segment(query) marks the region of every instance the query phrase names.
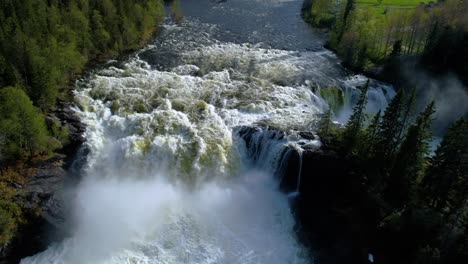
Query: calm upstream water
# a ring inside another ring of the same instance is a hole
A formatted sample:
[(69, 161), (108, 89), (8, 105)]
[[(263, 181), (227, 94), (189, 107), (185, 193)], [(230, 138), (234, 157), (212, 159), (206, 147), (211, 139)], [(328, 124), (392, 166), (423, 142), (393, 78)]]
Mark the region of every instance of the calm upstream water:
[[(69, 236), (62, 241), (53, 244), (43, 253), (21, 260), (24, 264), (39, 263), (311, 263), (314, 257), (297, 240), (287, 194), (278, 191), (279, 173), (288, 151), (302, 152), (302, 148), (316, 148), (321, 145), (318, 139), (302, 139), (297, 132), (313, 130), (317, 115), (326, 110), (327, 105), (317, 92), (321, 87), (336, 86), (344, 90), (348, 111), (358, 93), (356, 88), (367, 80), (362, 76), (348, 76), (333, 53), (322, 48), (325, 39), (300, 19), (301, 0), (183, 0), (180, 6), (185, 18), (179, 25), (168, 19), (155, 41), (123, 61), (113, 61), (77, 83), (75, 95), (77, 103), (76, 111), (87, 126), (85, 147), (88, 151), (81, 173), (82, 181), (68, 192), (72, 198), (64, 206), (72, 208), (65, 225)], [(390, 86), (374, 81), (369, 96), (369, 111), (385, 106), (394, 93)], [(267, 127), (282, 131), (278, 134)]]

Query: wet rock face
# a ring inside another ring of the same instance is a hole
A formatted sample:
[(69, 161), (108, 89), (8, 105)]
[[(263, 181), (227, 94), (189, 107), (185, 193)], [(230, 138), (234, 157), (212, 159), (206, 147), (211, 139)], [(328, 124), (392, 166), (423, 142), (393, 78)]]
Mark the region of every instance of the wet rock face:
[[(86, 140), (84, 136), (84, 132), (86, 131), (86, 126), (82, 123), (80, 119), (76, 113), (72, 108), (73, 104), (66, 102), (61, 102), (58, 110), (54, 112), (54, 116), (60, 120), (61, 124), (67, 127), (69, 134), (69, 138), (70, 142), (67, 147), (63, 150), (67, 156), (73, 156), (78, 150), (81, 146)], [(74, 157), (67, 157), (72, 158)]]
[(285, 168), (280, 176), (280, 190), (285, 193), (291, 193), (295, 191), (296, 191), (299, 171), (300, 169), (300, 157), (297, 152), (292, 151), (294, 152), (290, 152), (288, 157), (285, 157), (287, 160)]
[(34, 209), (36, 208), (40, 210), (40, 215), (52, 223), (57, 224), (62, 217), (60, 202), (57, 192), (62, 189), (67, 173), (63, 167), (65, 156), (63, 155), (57, 155), (57, 156), (40, 164), (35, 174), (20, 191), (21, 197), (24, 197), (21, 202), (23, 206), (29, 209)]
[(28, 256), (45, 249), (46, 245), (51, 233), (57, 233), (64, 221), (63, 202), (63, 198), (60, 193), (67, 177), (67, 173), (64, 167), (66, 155), (61, 154), (56, 154), (54, 157), (36, 164), (31, 165), (35, 172), (27, 181), (24, 185), (16, 184), (18, 195), (17, 203), (23, 208), (23, 222), (14, 240), (6, 247), (0, 250), (0, 264), (7, 263), (18, 263), (23, 257)]
[[(352, 186), (351, 178), (356, 177), (351, 169), (350, 162), (325, 146), (318, 150), (304, 150), (303, 154), (302, 171), (300, 194), (291, 200), (292, 207), (296, 220), (296, 229), (300, 240), (312, 250), (314, 257), (314, 263), (321, 264), (337, 264), (341, 263), (362, 264), (368, 263), (368, 245), (369, 231), (365, 222), (363, 214), (368, 213), (366, 208), (359, 207), (360, 195), (360, 186)], [(282, 184), (289, 185), (297, 178), (297, 157), (292, 155), (289, 162), (289, 166)]]

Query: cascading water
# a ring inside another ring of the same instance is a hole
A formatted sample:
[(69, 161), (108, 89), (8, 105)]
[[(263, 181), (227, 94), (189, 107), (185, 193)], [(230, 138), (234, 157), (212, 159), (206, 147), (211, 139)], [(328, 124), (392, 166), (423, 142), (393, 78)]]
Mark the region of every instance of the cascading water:
[[(343, 92), (344, 100), (344, 104), (338, 113), (336, 117), (339, 122), (345, 123), (348, 119), (352, 112), (352, 108), (356, 103), (358, 99), (361, 91), (357, 88), (364, 86), (368, 79), (364, 76), (358, 75), (347, 79), (342, 83), (341, 88)], [(371, 114), (375, 114), (379, 110), (385, 109), (390, 101), (396, 94), (394, 90), (390, 85), (373, 80), (372, 83), (372, 89), (369, 89), (367, 94), (368, 102), (366, 108), (366, 112)]]
[[(209, 45), (192, 49), (180, 55), (181, 63), (169, 71), (157, 70), (137, 55), (122, 65), (109, 66), (79, 83), (75, 97), (80, 107), (75, 109), (87, 126), (86, 147), (90, 150), (84, 170), (84, 179), (77, 189), (73, 205), (73, 225), (70, 238), (33, 257), (25, 259), (21, 263), (306, 263), (311, 259), (295, 238), (293, 229), (294, 221), (289, 211), (287, 198), (279, 192), (273, 175), (283, 151), (288, 147), (288, 136), (279, 132), (258, 130), (249, 147), (239, 131), (247, 125), (266, 124), (282, 131), (290, 128), (307, 129), (315, 113), (321, 112), (322, 104), (315, 104), (318, 99), (307, 86), (275, 85), (276, 78), (292, 79), (298, 68), (287, 59), (293, 56), (290, 52), (264, 49), (243, 45), (214, 43)], [(257, 61), (254, 71), (247, 74), (249, 57)], [(184, 28), (167, 25), (165, 33), (169, 35)]]
[(296, 196), (300, 193), (301, 179), (302, 175), (303, 159), (303, 149), (295, 143), (292, 143), (291, 145), (298, 155), (299, 164), (299, 168), (298, 172), (296, 189), (294, 193), (291, 195)]
[[(312, 259), (296, 238), (293, 228), (294, 221), (289, 208), (287, 196), (278, 190), (279, 174), (293, 151), (300, 155), (304, 149), (317, 148), (321, 145), (317, 138), (303, 139), (297, 132), (313, 129), (314, 118), (328, 107), (325, 101), (313, 92), (314, 86), (340, 82), (341, 75), (332, 80), (327, 74), (336, 73), (333, 67), (317, 67), (332, 64), (332, 52), (288, 51), (257, 45), (218, 41), (215, 37), (219, 31), (214, 25), (188, 20), (181, 25), (166, 24), (155, 44), (144, 49), (122, 63), (113, 62), (78, 83), (75, 95), (78, 106), (75, 110), (87, 126), (85, 147), (90, 150), (82, 173), (84, 179), (73, 191), (68, 239), (50, 246), (45, 252), (22, 260), (23, 264), (42, 263), (309, 263)], [(300, 168), (295, 192), (299, 194), (301, 173)]]

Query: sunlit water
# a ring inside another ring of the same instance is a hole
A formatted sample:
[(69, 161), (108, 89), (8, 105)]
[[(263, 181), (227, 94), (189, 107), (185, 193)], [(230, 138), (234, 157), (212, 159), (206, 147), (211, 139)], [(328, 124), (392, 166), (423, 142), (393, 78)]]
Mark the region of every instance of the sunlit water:
[[(226, 37), (223, 26), (201, 21), (195, 16), (178, 25), (168, 22), (155, 42), (122, 62), (112, 62), (78, 83), (76, 92), (77, 112), (87, 126), (85, 147), (89, 150), (82, 174), (82, 181), (73, 191), (69, 229), (70, 236), (36, 256), (24, 259), (23, 263), (310, 263), (313, 258), (297, 240), (287, 195), (278, 191), (278, 178), (274, 177), (284, 164), (285, 150), (320, 147), (318, 139), (301, 139), (296, 132), (313, 130), (317, 115), (328, 109), (325, 101), (314, 93), (321, 87), (335, 85), (342, 88), (346, 97), (345, 112), (349, 112), (358, 94), (356, 87), (364, 84), (366, 79), (361, 76), (348, 77), (338, 65), (333, 53), (325, 50), (307, 51), (305, 41), (298, 41), (297, 49), (278, 49), (282, 42), (255, 43), (256, 39)], [(371, 111), (384, 107), (394, 94), (390, 86), (374, 82), (369, 94)], [(264, 2), (251, 1), (268, 11), (292, 2), (299, 8), (298, 1), (272, 1), (267, 10)], [(257, 133), (247, 143), (241, 132), (244, 126), (257, 127)], [(230, 14), (238, 9), (214, 6), (208, 13), (219, 8)], [(279, 134), (265, 129), (268, 127), (283, 131)], [(265, 36), (260, 28), (254, 36)], [(246, 19), (252, 19), (252, 14), (244, 14)], [(299, 33), (307, 29), (301, 24)], [(186, 1), (187, 6), (193, 5), (192, 1)]]

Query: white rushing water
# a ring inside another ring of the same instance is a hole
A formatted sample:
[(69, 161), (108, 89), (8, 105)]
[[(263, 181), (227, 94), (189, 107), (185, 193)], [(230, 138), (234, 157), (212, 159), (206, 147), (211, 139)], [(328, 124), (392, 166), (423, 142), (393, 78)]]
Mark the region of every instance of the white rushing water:
[[(74, 198), (71, 202), (72, 211), (69, 229), (70, 237), (39, 254), (22, 260), (22, 264), (41, 263), (277, 263), (309, 263), (311, 258), (296, 238), (293, 219), (288, 204), (288, 197), (278, 191), (278, 184), (273, 175), (282, 165), (286, 149), (298, 150), (299, 146), (318, 147), (320, 141), (300, 139), (294, 132), (312, 129), (315, 117), (326, 109), (327, 103), (313, 92), (313, 76), (321, 74), (316, 61), (332, 55), (326, 53), (302, 53), (264, 48), (247, 44), (222, 43), (211, 39), (209, 30), (192, 32), (195, 25), (188, 23), (181, 26), (166, 26), (159, 42), (127, 60), (123, 64), (109, 65), (78, 84), (75, 96), (78, 106), (76, 111), (87, 126), (85, 147), (90, 150), (83, 171), (83, 180), (76, 188)], [(247, 143), (240, 132), (246, 125), (258, 131)], [(151, 63), (143, 59), (143, 54), (156, 54)], [(162, 60), (168, 50), (173, 52), (168, 62)], [(263, 129), (270, 126), (285, 133), (280, 133)], [(371, 92), (383, 94), (382, 89), (377, 88)], [(352, 90), (357, 88), (342, 84)]]

